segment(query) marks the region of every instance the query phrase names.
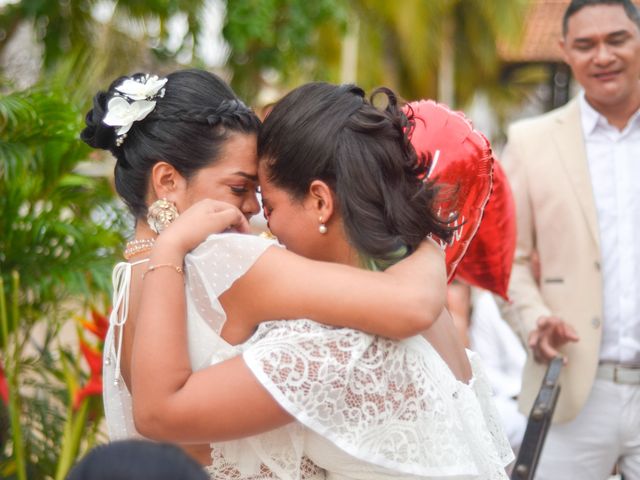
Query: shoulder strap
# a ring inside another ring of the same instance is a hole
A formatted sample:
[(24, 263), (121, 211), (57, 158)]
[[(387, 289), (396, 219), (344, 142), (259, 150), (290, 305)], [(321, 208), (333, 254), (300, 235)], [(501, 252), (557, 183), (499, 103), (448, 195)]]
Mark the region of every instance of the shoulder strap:
[(114, 268), (112, 275), (113, 293), (113, 307), (109, 319), (110, 327), (113, 331), (114, 336), (117, 335), (117, 342), (115, 346), (115, 364), (114, 383), (117, 387), (120, 377), (121, 350), (122, 348), (122, 333), (125, 322), (126, 323), (129, 306), (132, 267), (149, 261), (149, 259), (144, 259), (133, 263), (123, 262), (118, 263)]

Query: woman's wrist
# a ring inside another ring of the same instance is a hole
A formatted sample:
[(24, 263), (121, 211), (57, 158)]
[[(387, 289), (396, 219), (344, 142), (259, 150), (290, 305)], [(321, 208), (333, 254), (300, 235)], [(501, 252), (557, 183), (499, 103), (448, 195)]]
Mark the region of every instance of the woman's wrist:
[(150, 257), (150, 263), (172, 263), (178, 265), (183, 265), (184, 258), (189, 251), (188, 247), (178, 240), (168, 236), (160, 235), (157, 240), (152, 250)]

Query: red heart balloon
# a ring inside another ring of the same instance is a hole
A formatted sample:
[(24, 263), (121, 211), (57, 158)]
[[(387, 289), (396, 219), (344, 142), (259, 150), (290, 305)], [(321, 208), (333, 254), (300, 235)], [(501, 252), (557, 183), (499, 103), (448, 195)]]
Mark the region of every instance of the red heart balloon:
[(458, 227), (452, 240), (445, 246), (448, 277), (452, 279), (458, 265), (480, 225), (483, 211), (491, 192), (493, 164), (494, 160), (488, 140), (472, 126), (465, 116), (431, 100), (423, 100), (408, 104), (414, 115), (414, 128), (410, 135), (411, 143), (419, 154), (423, 154), (430, 162), (427, 178), (436, 181), (444, 191), (439, 207), (440, 216), (459, 215), (455, 223)]
[[(445, 245), (448, 277), (451, 281), (459, 268), (461, 278), (469, 283), (489, 290), (505, 297), (515, 245), (515, 217), (513, 213), (513, 201), (509, 187), (501, 168), (496, 164), (489, 142), (483, 134), (474, 129), (470, 121), (460, 112), (455, 112), (443, 105), (427, 99), (408, 104), (406, 112), (413, 111), (415, 125), (411, 135), (411, 143), (419, 154), (424, 154), (431, 164), (426, 178), (436, 181), (443, 188), (445, 195), (439, 206), (440, 215), (446, 216), (457, 213), (458, 219), (454, 225), (459, 225), (452, 240)], [(494, 179), (494, 167), (497, 174), (494, 200), (490, 201)], [(502, 227), (513, 233), (503, 236)], [(487, 217), (483, 221), (483, 211)]]
[(493, 186), (491, 195), (485, 207), (481, 223), (464, 256), (458, 265), (455, 275), (470, 284), (484, 288), (497, 294), (508, 300), (507, 291), (514, 257), (516, 242), (516, 228), (515, 205), (511, 189), (506, 176), (499, 162), (495, 162), (493, 172)]

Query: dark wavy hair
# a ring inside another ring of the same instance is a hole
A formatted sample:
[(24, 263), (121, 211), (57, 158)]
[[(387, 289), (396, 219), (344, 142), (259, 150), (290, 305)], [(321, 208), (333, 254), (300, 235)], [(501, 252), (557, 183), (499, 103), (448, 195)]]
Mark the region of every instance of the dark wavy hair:
[(136, 218), (144, 218), (147, 210), (145, 199), (147, 194), (149, 175), (154, 164), (160, 161), (169, 163), (188, 180), (201, 169), (215, 163), (225, 142), (233, 132), (257, 134), (260, 122), (255, 113), (244, 105), (226, 83), (216, 75), (202, 70), (188, 69), (170, 73), (167, 78), (164, 97), (158, 98), (154, 110), (143, 120), (134, 122), (121, 146), (116, 144), (116, 128), (103, 123), (108, 102), (115, 94), (115, 88), (128, 78), (138, 79), (145, 76), (141, 73), (119, 78), (112, 82), (107, 91), (100, 91), (94, 96), (93, 107), (86, 115), (86, 126), (80, 135), (82, 140), (92, 147), (110, 151), (116, 157), (115, 176), (116, 190)]
[[(413, 127), (413, 114), (405, 115), (394, 92), (386, 88), (378, 88), (367, 101), (363, 90), (353, 85), (333, 85), (325, 83), (310, 83), (295, 89), (274, 105), (264, 122), (258, 138), (258, 153), (260, 162), (266, 162), (268, 179), (298, 200), (305, 198), (312, 180), (323, 180), (334, 190), (348, 238), (370, 268), (384, 268), (415, 249), (427, 235), (433, 234), (447, 242), (455, 229), (449, 225), (452, 220), (440, 218), (436, 210), (438, 189), (433, 183), (421, 181), (429, 165), (425, 158), (419, 157), (409, 141), (409, 135)], [(379, 99), (384, 102), (384, 108), (376, 108)]]

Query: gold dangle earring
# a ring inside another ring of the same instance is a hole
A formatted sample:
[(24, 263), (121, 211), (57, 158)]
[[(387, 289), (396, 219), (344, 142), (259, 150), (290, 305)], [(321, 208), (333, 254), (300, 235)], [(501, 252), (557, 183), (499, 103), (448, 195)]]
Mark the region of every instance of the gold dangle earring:
[(324, 235), (325, 234), (326, 234), (328, 230), (325, 223), (324, 224), (323, 219), (321, 216), (319, 219), (320, 224), (318, 228), (319, 233)]
[(154, 202), (149, 206), (147, 216), (147, 221), (151, 229), (158, 234), (163, 230), (179, 216), (178, 212), (175, 204), (167, 199), (165, 197)]

